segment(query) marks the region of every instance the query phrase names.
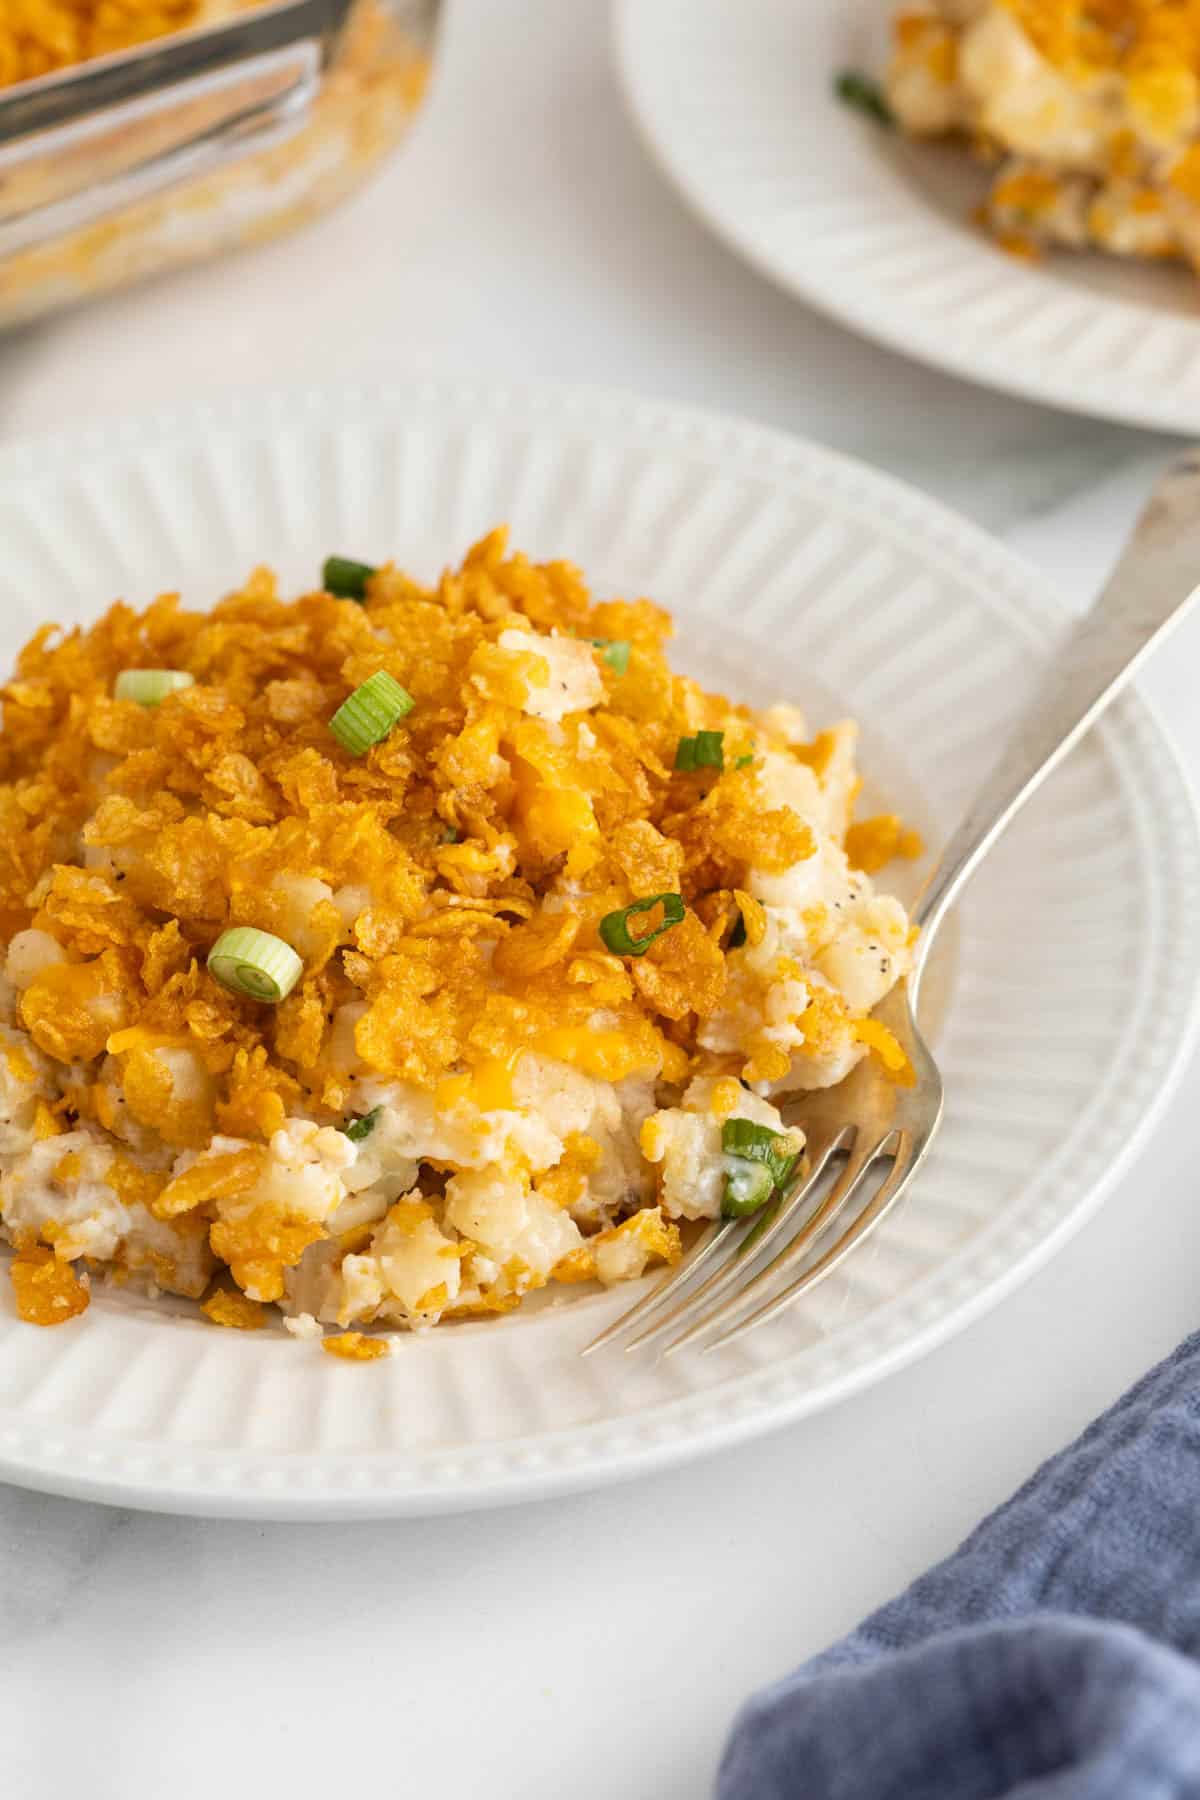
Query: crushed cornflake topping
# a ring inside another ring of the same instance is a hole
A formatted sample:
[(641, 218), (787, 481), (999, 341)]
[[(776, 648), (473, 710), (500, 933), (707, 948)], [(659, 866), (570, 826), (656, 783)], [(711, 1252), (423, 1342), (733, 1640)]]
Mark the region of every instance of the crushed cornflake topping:
[[(290, 1330), (347, 1359), (385, 1356), (391, 1340), (354, 1327), (424, 1330), (444, 1320), (503, 1315), (546, 1284), (627, 1280), (682, 1253), (681, 1223), (714, 1216), (721, 1198), (721, 1120), (745, 1112), (781, 1130), (775, 1097), (837, 1082), (867, 1053), (894, 1069), (899, 1048), (869, 1014), (912, 961), (904, 908), (873, 889), (868, 871), (919, 846), (891, 814), (853, 825), (855, 726), (846, 721), (810, 737), (795, 706), (754, 711), (673, 672), (664, 653), (672, 622), (648, 599), (596, 601), (568, 562), (531, 563), (494, 530), (430, 587), (386, 563), (373, 572), (362, 603), (316, 590), (286, 601), (266, 568), (204, 613), (165, 593), (140, 612), (120, 602), (87, 630), (40, 629), (0, 693), (0, 1216), (22, 1318), (53, 1324), (88, 1305), (72, 1257), (120, 1280), (197, 1299), (213, 1324), (255, 1330), (277, 1304)], [(219, 984), (206, 967), (214, 942), (237, 926), (281, 938), (304, 964), (295, 988), (273, 1005)], [(328, 728), (347, 696), (383, 671), (414, 701), (379, 742), (351, 755)], [(117, 675), (129, 669), (171, 669), (194, 678), (150, 708), (115, 696)], [(689, 770), (675, 767), (681, 740), (726, 747)], [(631, 943), (610, 929), (613, 916), (638, 924)]]

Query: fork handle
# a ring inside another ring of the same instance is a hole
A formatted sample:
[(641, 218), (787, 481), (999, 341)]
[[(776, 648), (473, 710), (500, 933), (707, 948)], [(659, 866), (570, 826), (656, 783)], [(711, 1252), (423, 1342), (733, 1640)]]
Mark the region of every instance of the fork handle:
[(1014, 816), (1132, 676), (1149, 653), (1182, 618), (1200, 594), (1200, 447), (1181, 453), (1156, 486), (1110, 578), (1088, 613), (1068, 634), (1055, 653), (1050, 670), (1005, 751), (949, 841), (912, 914), (922, 933), (910, 985), (914, 997), (931, 940), (972, 874)]

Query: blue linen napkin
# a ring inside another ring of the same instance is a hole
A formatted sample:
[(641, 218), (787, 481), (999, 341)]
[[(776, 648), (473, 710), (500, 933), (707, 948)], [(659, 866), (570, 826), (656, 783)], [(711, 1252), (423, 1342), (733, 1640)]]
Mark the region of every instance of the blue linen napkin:
[(721, 1800), (1200, 1800), (1200, 1663), (1200, 1554), (1200, 1339), (1198, 1332), (1152, 1371), (975, 1530), (959, 1549), (834, 1646), (747, 1703), (736, 1722), (717, 1780)]

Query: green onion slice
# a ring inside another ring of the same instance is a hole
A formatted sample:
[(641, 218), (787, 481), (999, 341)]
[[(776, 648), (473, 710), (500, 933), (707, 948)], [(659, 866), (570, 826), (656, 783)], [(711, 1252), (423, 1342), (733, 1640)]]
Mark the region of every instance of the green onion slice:
[(746, 1118), (738, 1117), (725, 1120), (722, 1130), (722, 1149), (726, 1154), (763, 1165), (768, 1169), (774, 1186), (782, 1186), (794, 1168), (798, 1153), (788, 1148), (790, 1140), (780, 1133)]
[(879, 84), (865, 73), (853, 70), (843, 70), (837, 77), (835, 83), (835, 93), (843, 103), (864, 113), (882, 125), (890, 127), (895, 125), (895, 116)]
[(275, 935), (251, 927), (237, 927), (222, 933), (210, 951), (207, 966), (214, 978), (233, 993), (269, 1003), (278, 1003), (290, 993), (303, 972), (303, 961), (291, 946)]
[(159, 669), (127, 669), (118, 673), (114, 686), (114, 695), (116, 699), (133, 701), (146, 707), (156, 707), (170, 694), (194, 686), (194, 676), (186, 671)]
[(762, 1163), (731, 1156), (726, 1174), (721, 1204), (721, 1216), (727, 1219), (747, 1217), (760, 1210), (771, 1197), (775, 1186), (770, 1170)]
[(626, 673), (630, 659), (631, 647), (629, 642), (622, 640), (610, 640), (602, 638), (591, 639), (594, 647), (601, 650), (603, 657), (618, 677)]
[(753, 752), (747, 752), (736, 759), (734, 765), (734, 769), (740, 769), (751, 765), (754, 761), (754, 756)]
[[(667, 892), (641, 899), (624, 908), (605, 915), (599, 922), (599, 933), (606, 946), (619, 955), (642, 955), (653, 941), (684, 920), (686, 910), (681, 896), (677, 893)], [(637, 916), (648, 913), (661, 903), (663, 910), (663, 922), (657, 927), (636, 938), (630, 930), (630, 921)]]
[(369, 1136), (376, 1126), (381, 1108), (376, 1107), (364, 1115), (355, 1118), (342, 1128), (343, 1134), (353, 1142), (361, 1142)]
[(357, 687), (330, 719), (329, 728), (343, 748), (353, 755), (361, 755), (371, 746), (385, 738), (397, 723), (411, 711), (416, 702), (387, 671), (378, 671)]
[(703, 767), (709, 767), (719, 770), (724, 769), (723, 731), (700, 731), (693, 737), (682, 737), (678, 743), (674, 765), (676, 770), (691, 772)]
[(329, 556), (323, 565), (322, 580), (325, 591), (337, 597), (348, 598), (361, 602), (365, 600), (368, 579), (377, 572), (374, 566), (340, 556)]

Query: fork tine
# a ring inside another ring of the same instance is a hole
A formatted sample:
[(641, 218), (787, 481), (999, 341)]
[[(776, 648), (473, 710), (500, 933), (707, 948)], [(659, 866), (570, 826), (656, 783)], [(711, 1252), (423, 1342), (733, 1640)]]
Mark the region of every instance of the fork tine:
[(749, 1300), (773, 1287), (781, 1274), (805, 1254), (814, 1242), (842, 1212), (860, 1188), (870, 1168), (893, 1138), (900, 1137), (895, 1159), (899, 1162), (905, 1134), (893, 1129), (867, 1149), (855, 1148), (830, 1193), (796, 1234), (759, 1274), (669, 1344), (662, 1354), (670, 1356), (713, 1329), (742, 1313)]
[(713, 1258), (720, 1244), (725, 1241), (725, 1220), (716, 1220), (708, 1225), (686, 1259), (672, 1268), (668, 1268), (655, 1286), (629, 1309), (621, 1314), (582, 1349), (579, 1355), (586, 1356), (610, 1343), (627, 1329), (647, 1317), (674, 1293), (682, 1291)]
[(727, 1346), (748, 1331), (768, 1322), (833, 1272), (850, 1252), (870, 1235), (906, 1191), (932, 1140), (931, 1131), (914, 1153), (910, 1142), (907, 1154), (899, 1153), (878, 1191), (858, 1217), (822, 1257), (785, 1290), (715, 1339), (705, 1353)]
[(845, 1127), (818, 1143), (809, 1145), (809, 1170), (803, 1181), (779, 1206), (773, 1218), (757, 1221), (766, 1227), (758, 1231), (755, 1224), (743, 1235), (730, 1256), (700, 1286), (684, 1294), (665, 1316), (656, 1319), (624, 1346), (626, 1353), (649, 1343), (671, 1327), (685, 1323), (702, 1303), (709, 1303), (745, 1269), (743, 1257), (750, 1253), (761, 1254), (809, 1199), (828, 1166), (830, 1159), (841, 1148), (850, 1148), (851, 1127)]

